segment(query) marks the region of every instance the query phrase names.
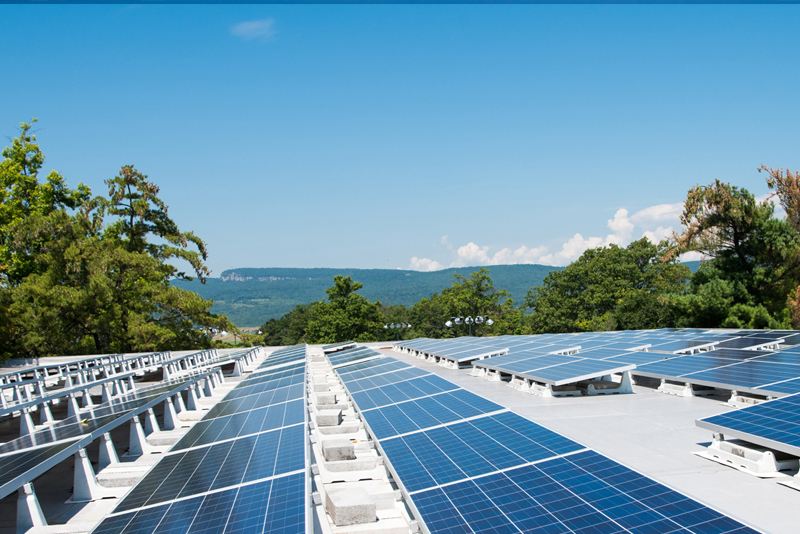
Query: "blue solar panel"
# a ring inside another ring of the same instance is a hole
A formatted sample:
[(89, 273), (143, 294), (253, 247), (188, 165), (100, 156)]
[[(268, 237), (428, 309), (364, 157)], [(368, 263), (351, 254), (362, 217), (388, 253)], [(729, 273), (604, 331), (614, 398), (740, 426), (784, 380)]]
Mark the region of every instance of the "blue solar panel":
[(483, 362), (477, 362), (478, 365), (485, 364), (483, 365), (519, 372), (521, 373), (538, 369), (541, 369), (555, 365), (578, 361), (582, 359), (580, 356), (571, 356), (554, 354), (550, 354), (527, 359), (522, 359), (516, 363), (507, 363), (501, 366), (496, 366), (492, 358)]
[(740, 363), (706, 371), (692, 373), (688, 375), (693, 381), (700, 381), (752, 388), (799, 377), (798, 370), (795, 366), (748, 360)]
[(534, 369), (521, 373), (534, 378), (538, 381), (558, 385), (576, 382), (580, 380), (601, 375), (611, 374), (634, 368), (635, 366), (628, 364), (622, 364), (601, 360), (576, 360), (544, 368)]
[[(490, 533), (514, 532), (598, 534), (616, 532), (633, 532), (641, 534), (751, 533), (755, 531), (597, 453), (460, 388), (443, 393), (427, 392), (418, 386), (431, 375), (408, 379), (395, 367), (372, 369), (368, 378), (343, 379), (361, 415), (399, 483), (410, 495), (412, 503), (430, 533)], [(595, 356), (605, 355), (609, 360), (529, 352), (484, 360), (477, 364), (489, 366), (495, 361), (536, 365), (547, 368), (560, 363), (584, 373), (607, 373), (621, 367), (611, 359), (628, 356), (623, 351), (599, 349)], [(572, 337), (547, 349), (579, 345), (581, 340), (604, 336), (592, 334)], [(640, 341), (630, 334), (604, 337), (603, 341), (615, 341), (627, 336), (632, 344)], [(709, 358), (730, 365), (739, 364), (742, 359)], [(665, 355), (640, 354), (647, 358), (661, 358)], [(349, 390), (353, 384), (359, 391)]]
[[(779, 352), (754, 352), (754, 357), (756, 361), (760, 361), (800, 366), (800, 352), (796, 352), (792, 350), (782, 350)], [(798, 374), (800, 374), (800, 370), (798, 370)]]
[(795, 455), (800, 454), (800, 395), (796, 394), (731, 412), (703, 419), (697, 422), (698, 426), (720, 431), (725, 434), (734, 436)]
[(261, 382), (254, 384), (245, 384), (230, 391), (224, 400), (230, 400), (235, 398), (258, 394), (266, 391), (297, 384), (302, 384), (306, 381), (304, 374), (293, 374), (293, 375), (277, 379)]
[(352, 398), (358, 405), (361, 410), (366, 410), (415, 399), (446, 391), (458, 389), (455, 385), (435, 375), (427, 375), (396, 383), (357, 392), (352, 394)]
[(232, 486), (302, 469), (305, 464), (305, 434), (304, 425), (296, 425), (279, 430), (263, 433), (251, 438), (244, 438), (250, 454), (242, 456), (240, 449), (236, 449), (235, 461), (241, 462), (242, 466), (232, 465), (227, 459), (237, 440), (169, 455), (158, 464), (158, 468), (151, 471), (132, 489), (117, 507), (116, 511), (125, 511), (202, 493), (221, 488), (215, 481), (218, 475), (227, 463), (227, 468), (242, 474), (241, 478), (232, 480), (224, 473), (222, 478)]
[(365, 347), (361, 347), (341, 352), (328, 356), (331, 365), (335, 367), (341, 365), (358, 362), (358, 361), (370, 358), (383, 357), (380, 353), (372, 349)]
[(201, 496), (106, 518), (93, 532), (99, 534), (185, 534), (189, 533), (242, 534), (257, 532), (267, 534), (305, 534), (305, 476), (300, 473)]
[(287, 402), (266, 406), (230, 416), (225, 416), (212, 419), (204, 419), (191, 428), (171, 450), (175, 451), (208, 444), (215, 442), (293, 425), (304, 422), (305, 418), (305, 411), (303, 399), (297, 399)]
[(776, 393), (790, 395), (788, 394), (800, 393), (800, 378), (796, 379), (780, 382), (754, 388), (754, 392), (763, 391), (765, 394), (770, 393), (774, 394)]
[(389, 357), (346, 367), (340, 370), (340, 377), (345, 383), (355, 380), (408, 367), (409, 365)]
[(737, 363), (737, 361), (723, 358), (716, 358), (705, 353), (704, 355), (688, 355), (637, 366), (636, 374), (654, 375), (668, 377), (681, 377), (688, 374), (724, 366), (729, 366)]
[(622, 364), (631, 364), (639, 366), (650, 363), (661, 361), (675, 357), (669, 355), (658, 353), (653, 353), (634, 351), (631, 351), (621, 354), (603, 361), (614, 362)]
[(577, 454), (420, 492), (413, 495), (414, 503), (431, 532), (483, 532), (608, 533), (626, 532), (659, 534), (672, 533), (720, 533), (755, 534), (753, 530), (592, 451)]

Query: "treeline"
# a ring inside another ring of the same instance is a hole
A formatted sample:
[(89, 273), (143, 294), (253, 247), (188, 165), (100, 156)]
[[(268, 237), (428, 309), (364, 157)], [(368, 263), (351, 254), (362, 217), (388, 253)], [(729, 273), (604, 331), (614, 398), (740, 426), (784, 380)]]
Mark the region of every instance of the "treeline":
[[(656, 245), (643, 237), (624, 248), (613, 245), (588, 250), (564, 270), (551, 272), (539, 286), (532, 287), (518, 307), (506, 291), (495, 288), (488, 269), (481, 269), (468, 277), (457, 273), (452, 286), (408, 306), (386, 306), (354, 293), (363, 286), (347, 277), (337, 276), (326, 300), (298, 306), (279, 319), (272, 319), (263, 324), (261, 341), (269, 345), (287, 345), (300, 342), (377, 341), (423, 337), (444, 338), (468, 335), (470, 326), (463, 324), (449, 328), (444, 324), (452, 317), (489, 316), (494, 324), (472, 325), (472, 335), (532, 334), (674, 327), (781, 329), (800, 328), (800, 173), (763, 167), (773, 197), (759, 203), (747, 190), (717, 180), (708, 186), (698, 186), (689, 190), (681, 219), (684, 231)], [(687, 252), (700, 252), (705, 259), (695, 273), (677, 259)], [(776, 218), (774, 197), (788, 214), (785, 218)], [(386, 324), (410, 324), (412, 328), (386, 329)]]
[[(468, 276), (477, 268), (465, 267), (430, 272), (424, 272), (394, 269), (276, 268), (240, 268), (224, 271), (219, 278), (209, 278), (206, 283), (175, 281), (173, 285), (195, 292), (207, 299), (213, 299), (213, 312), (225, 315), (239, 327), (254, 327), (271, 318), (279, 318), (300, 305), (324, 299), (335, 275), (349, 276), (365, 286), (358, 292), (373, 301), (409, 306), (451, 285), (453, 272)], [(542, 265), (519, 264), (492, 267), (491, 274), (496, 286), (504, 288), (520, 303), (527, 292), (532, 286), (539, 285), (550, 272), (562, 268)]]
[[(45, 158), (31, 130), (32, 124), (22, 123), (20, 135), (2, 153), (0, 165), (0, 358), (191, 349), (210, 346), (206, 328), (233, 329), (227, 318), (210, 313), (212, 302), (169, 284), (172, 279), (206, 278), (206, 244), (191, 232), (182, 232), (168, 214), (167, 206), (158, 196), (159, 188), (131, 165), (123, 166), (116, 177), (106, 180), (108, 195), (96, 196), (83, 183), (71, 190), (64, 178), (53, 170), (40, 181), (39, 174)], [(188, 266), (191, 276), (170, 264), (175, 259)]]

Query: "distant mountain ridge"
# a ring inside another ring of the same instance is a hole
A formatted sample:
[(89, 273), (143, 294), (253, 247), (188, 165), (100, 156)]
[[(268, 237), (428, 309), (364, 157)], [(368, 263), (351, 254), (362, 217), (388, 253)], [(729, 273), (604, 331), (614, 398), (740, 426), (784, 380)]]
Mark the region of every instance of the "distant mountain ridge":
[[(259, 326), (271, 318), (278, 318), (297, 306), (326, 298), (325, 289), (331, 286), (335, 275), (349, 276), (365, 286), (359, 292), (372, 301), (379, 300), (385, 304), (410, 306), (421, 299), (452, 285), (454, 272), (467, 276), (481, 267), (453, 268), (430, 272), (386, 269), (286, 268), (239, 268), (226, 270), (217, 278), (209, 278), (205, 285), (198, 282), (174, 281), (174, 285), (196, 292), (206, 299), (214, 299), (213, 312), (226, 315), (239, 327)], [(496, 288), (508, 290), (517, 305), (521, 304), (530, 288), (540, 285), (549, 272), (564, 268), (534, 264), (500, 265), (487, 267)], [(694, 272), (700, 262), (687, 263)]]

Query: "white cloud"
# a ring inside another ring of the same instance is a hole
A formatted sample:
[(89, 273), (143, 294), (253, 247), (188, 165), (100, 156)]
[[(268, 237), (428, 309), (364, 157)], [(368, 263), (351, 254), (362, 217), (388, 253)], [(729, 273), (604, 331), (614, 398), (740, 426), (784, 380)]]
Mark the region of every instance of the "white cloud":
[(412, 257), (410, 261), (411, 267), (412, 270), (425, 271), (433, 271), (440, 270), (444, 268), (444, 266), (438, 262), (428, 258), (424, 258)]
[(615, 236), (624, 241), (629, 238), (633, 231), (635, 226), (628, 217), (628, 209), (621, 208), (615, 213), (614, 218), (608, 220), (607, 225), (613, 232)]
[(276, 32), (274, 28), (275, 22), (273, 18), (247, 21), (237, 24), (231, 28), (231, 34), (235, 36), (250, 40), (256, 39), (261, 40), (266, 40), (275, 35)]
[(457, 259), (450, 266), (487, 265), (491, 260), (490, 259), (487, 253), (489, 249), (489, 246), (480, 247), (474, 243), (471, 242), (457, 249)]
[(503, 248), (492, 256), (490, 263), (492, 265), (527, 264), (538, 263), (539, 259), (547, 252), (547, 247), (543, 246), (530, 248), (524, 245), (513, 251), (509, 248)]
[(645, 231), (642, 236), (645, 237), (650, 241), (655, 244), (657, 244), (664, 239), (668, 239), (672, 236), (673, 232), (673, 226), (665, 227), (660, 226), (652, 231)]
[[(548, 254), (547, 246), (530, 246), (524, 245), (514, 249), (506, 247), (492, 253), (489, 246), (482, 246), (471, 241), (465, 245), (456, 248), (449, 240), (448, 234), (441, 237), (440, 242), (443, 248), (438, 249), (451, 258), (450, 267), (462, 267), (469, 266), (537, 263), (546, 265), (565, 266), (578, 258), (588, 249), (614, 244), (621, 247), (627, 246), (635, 233), (642, 232), (641, 236), (655, 243), (671, 236), (675, 228), (680, 228), (680, 216), (683, 210), (683, 202), (650, 206), (640, 210), (631, 215), (627, 208), (618, 208), (612, 218), (607, 220), (607, 227), (611, 232), (604, 237), (584, 237), (579, 232), (563, 243), (560, 250)], [(411, 261), (413, 268), (420, 270), (435, 270), (443, 268), (443, 263), (426, 258), (413, 257)], [(686, 261), (690, 261), (694, 258), (690, 255)]]
[(650, 222), (679, 221), (681, 215), (683, 211), (684, 204), (681, 202), (670, 204), (661, 204), (645, 208), (633, 214), (630, 219), (635, 225), (644, 226)]
[(602, 238), (596, 237), (590, 237), (585, 239), (580, 233), (576, 233), (570, 240), (563, 244), (562, 250), (556, 253), (540, 257), (538, 262), (547, 265), (563, 266), (568, 264), (578, 258), (583, 252), (589, 248), (595, 248), (604, 244)]

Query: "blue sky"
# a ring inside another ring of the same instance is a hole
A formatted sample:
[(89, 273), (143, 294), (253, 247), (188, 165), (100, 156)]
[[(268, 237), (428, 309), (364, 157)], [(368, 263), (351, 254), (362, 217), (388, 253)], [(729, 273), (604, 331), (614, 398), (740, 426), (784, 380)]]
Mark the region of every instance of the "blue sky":
[(567, 264), (586, 247), (678, 231), (680, 206), (689, 188), (719, 178), (763, 196), (767, 191), (760, 165), (800, 168), (800, 73), (799, 6), (710, 5), (642, 6), (465, 5), (461, 6), (378, 5), (0, 6), (0, 11), (4, 82), (0, 88), (0, 134), (12, 138), (19, 123), (38, 116), (38, 139), (47, 157), (45, 168), (60, 171), (72, 186), (83, 180), (98, 194), (122, 165), (133, 164), (158, 184), (176, 222), (208, 241), (213, 275), (234, 267), (334, 267), (434, 269), (450, 266), (525, 262)]

